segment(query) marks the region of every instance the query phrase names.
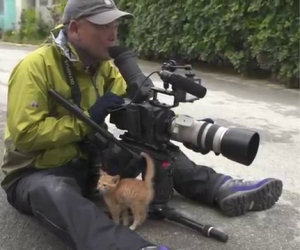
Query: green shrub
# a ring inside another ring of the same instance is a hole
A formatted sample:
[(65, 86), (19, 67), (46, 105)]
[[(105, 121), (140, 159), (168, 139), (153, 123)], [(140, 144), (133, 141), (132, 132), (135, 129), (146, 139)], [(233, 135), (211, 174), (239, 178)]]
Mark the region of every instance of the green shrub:
[(296, 87), (299, 87), (299, 40), (300, 36), (299, 25), (299, 1), (293, 0), (276, 0), (272, 1), (258, 0), (247, 1), (235, 0), (185, 0), (118, 0), (118, 6), (122, 9), (127, 10), (134, 14), (134, 19), (126, 21), (120, 28), (120, 39), (127, 45), (133, 48), (142, 56), (167, 58), (176, 57), (188, 60), (204, 61), (216, 65), (229, 65), (239, 72), (246, 73), (250, 71), (261, 69), (270, 72), (278, 78), (283, 79), (287, 82), (294, 82)]
[(5, 32), (4, 30), (3, 37), (7, 37), (7, 38), (11, 37), (15, 35), (15, 31), (13, 30), (6, 30)]
[(51, 7), (49, 7), (49, 10), (52, 18), (54, 22), (54, 25), (57, 25), (61, 23), (61, 20), (64, 8), (67, 2), (67, 0), (63, 0), (59, 1), (60, 0), (55, 0), (54, 3), (55, 4)]
[(21, 15), (20, 28), (18, 33), (20, 41), (25, 42), (35, 40), (39, 41), (44, 39), (48, 36), (49, 32), (49, 28), (48, 25), (44, 23), (42, 19), (38, 16), (37, 17), (35, 9), (29, 9), (23, 10), (22, 14)]

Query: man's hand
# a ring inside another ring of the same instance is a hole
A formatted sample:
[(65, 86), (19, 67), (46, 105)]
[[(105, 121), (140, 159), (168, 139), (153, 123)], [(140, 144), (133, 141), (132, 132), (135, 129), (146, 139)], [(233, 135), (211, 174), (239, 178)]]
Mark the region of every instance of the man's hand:
[(120, 175), (123, 179), (124, 177), (129, 178), (134, 178), (144, 170), (146, 166), (146, 162), (144, 157), (138, 155), (134, 155), (128, 152), (117, 145), (113, 144), (111, 144), (108, 148), (103, 151), (102, 152), (102, 159), (105, 169), (104, 169), (108, 174), (113, 175)]
[(123, 98), (122, 98), (117, 95), (113, 93), (109, 92), (110, 93), (107, 93), (101, 97), (98, 98), (93, 106), (89, 109), (89, 113), (91, 117), (92, 120), (99, 124), (103, 123), (105, 118), (108, 114), (109, 113), (109, 109), (113, 109), (118, 107), (119, 106), (124, 103), (124, 102)]

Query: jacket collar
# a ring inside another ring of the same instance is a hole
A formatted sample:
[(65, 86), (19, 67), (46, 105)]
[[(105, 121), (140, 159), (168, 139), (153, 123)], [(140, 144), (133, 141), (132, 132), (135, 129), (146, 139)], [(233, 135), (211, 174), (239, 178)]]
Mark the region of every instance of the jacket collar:
[(68, 41), (66, 36), (63, 30), (63, 25), (59, 25), (51, 31), (51, 39), (52, 43), (54, 43), (59, 50), (62, 55), (66, 57), (72, 62), (78, 62), (80, 61), (79, 57), (74, 48)]

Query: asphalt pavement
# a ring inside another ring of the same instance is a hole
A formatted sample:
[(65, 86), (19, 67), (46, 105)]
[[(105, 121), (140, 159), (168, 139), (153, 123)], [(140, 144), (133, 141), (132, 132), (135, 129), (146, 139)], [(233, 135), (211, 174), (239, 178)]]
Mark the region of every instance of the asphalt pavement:
[[(212, 152), (206, 155), (202, 155), (191, 151), (178, 144), (187, 155), (196, 163), (211, 166), (218, 172), (231, 175), (236, 178), (243, 178), (251, 180), (269, 177), (280, 178), (283, 182), (283, 193), (278, 203), (272, 208), (266, 211), (258, 212), (251, 212), (239, 217), (229, 218), (225, 216), (215, 208), (196, 203), (176, 194), (168, 204), (185, 215), (204, 224), (211, 224), (221, 229), (229, 235), (228, 243), (222, 243), (213, 239), (207, 238), (192, 230), (181, 225), (162, 220), (148, 220), (137, 232), (152, 242), (168, 245), (174, 250), (198, 250), (202, 249), (219, 250), (252, 250), (256, 249), (267, 250), (292, 250), (300, 248), (300, 114), (300, 90), (291, 90), (267, 80), (242, 78), (238, 75), (228, 74), (200, 69), (195, 70), (196, 75), (202, 78), (203, 84), (208, 90), (206, 97), (193, 103), (182, 104), (175, 109), (175, 113), (186, 114), (198, 119), (209, 117), (213, 118), (217, 124), (227, 127), (240, 127), (255, 130), (260, 134), (261, 139), (259, 151), (253, 163), (247, 167), (229, 160), (222, 156), (215, 156)], [(32, 217), (20, 214), (7, 204), (5, 194), (1, 189), (0, 194), (0, 250), (62, 250), (67, 248), (64, 244), (44, 228)], [(0, 42), (0, 163), (3, 155), (3, 140), (5, 119), (7, 84), (10, 73), (19, 60), (35, 48), (31, 46), (17, 46)], [(160, 69), (160, 64), (146, 61), (138, 61), (145, 74)], [(157, 86), (163, 86), (158, 78), (151, 78)], [(117, 132), (111, 124), (110, 130)], [(4, 177), (1, 172), (0, 178)]]

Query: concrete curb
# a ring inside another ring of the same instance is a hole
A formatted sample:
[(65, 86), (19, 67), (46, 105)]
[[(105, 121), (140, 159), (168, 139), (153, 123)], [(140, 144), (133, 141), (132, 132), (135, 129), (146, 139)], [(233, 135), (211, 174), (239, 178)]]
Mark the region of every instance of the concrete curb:
[(20, 47), (24, 47), (35, 48), (39, 46), (40, 45), (26, 44), (18, 43), (8, 42), (0, 40), (0, 44), (14, 46)]

